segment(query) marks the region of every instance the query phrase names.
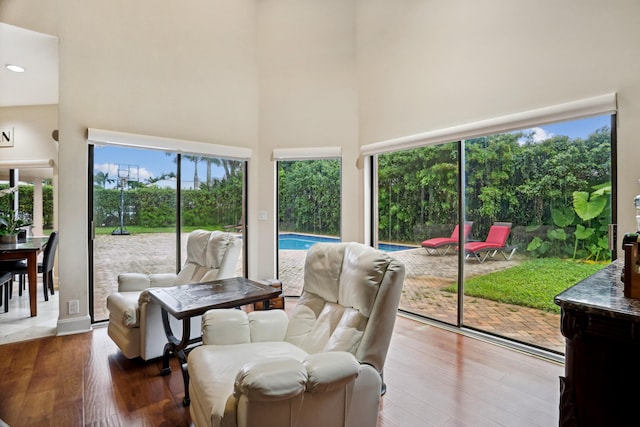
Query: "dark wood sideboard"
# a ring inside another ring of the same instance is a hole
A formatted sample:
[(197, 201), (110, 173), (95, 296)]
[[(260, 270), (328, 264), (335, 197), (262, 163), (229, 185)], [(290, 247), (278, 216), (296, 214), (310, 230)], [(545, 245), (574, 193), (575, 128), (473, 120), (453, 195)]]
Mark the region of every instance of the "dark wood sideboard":
[(554, 302), (561, 307), (561, 332), (566, 339), (565, 362), (565, 376), (560, 378), (559, 426), (617, 426), (640, 425), (639, 396), (640, 378), (640, 299), (625, 298), (623, 291), (624, 286), (621, 277), (625, 260), (619, 259), (597, 273), (587, 278), (556, 296)]

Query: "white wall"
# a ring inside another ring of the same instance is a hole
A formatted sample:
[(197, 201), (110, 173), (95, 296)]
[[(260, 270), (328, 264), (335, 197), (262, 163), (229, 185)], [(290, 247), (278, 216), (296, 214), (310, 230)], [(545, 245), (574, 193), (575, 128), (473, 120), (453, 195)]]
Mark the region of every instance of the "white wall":
[(6, 107), (0, 108), (0, 129), (12, 128), (14, 133), (14, 147), (0, 147), (0, 163), (4, 161), (22, 161), (48, 159), (57, 160), (57, 153), (58, 143), (52, 139), (52, 131), (58, 128), (58, 105), (42, 105), (36, 106)]
[(592, 1), (570, 0), (540, 0), (527, 2), (506, 0), (470, 1), (362, 1), (358, 1), (358, 65), (360, 142), (365, 144), (534, 109), (614, 92), (618, 93), (618, 160), (619, 234), (635, 229), (633, 197), (640, 192), (639, 177), (640, 152), (637, 148), (640, 132), (640, 47), (640, 2), (628, 0)]
[[(268, 278), (274, 270), (274, 165), (270, 158), (272, 148), (341, 146), (343, 151), (343, 240), (363, 240), (363, 186), (361, 172), (355, 166), (359, 145), (613, 92), (619, 93), (619, 202), (621, 231), (635, 227), (632, 197), (640, 191), (635, 164), (640, 164), (635, 144), (640, 131), (640, 56), (639, 3), (631, 0), (587, 1), (582, 0), (514, 2), (510, 0), (465, 1), (413, 0), (195, 0), (186, 5), (178, 1), (90, 2), (83, 0), (4, 0), (0, 6), (2, 21), (60, 37), (60, 248), (60, 332), (88, 324), (86, 227), (87, 169), (86, 127), (247, 147), (255, 150), (249, 172), (249, 277)], [(81, 300), (81, 315), (75, 319), (66, 315), (67, 300)], [(257, 210), (267, 210), (269, 221), (256, 220)]]
[(253, 179), (249, 200), (257, 200), (257, 209), (268, 211), (269, 222), (259, 224), (260, 255), (252, 259), (257, 263), (257, 271), (250, 270), (250, 277), (274, 277), (275, 243), (275, 163), (270, 160), (273, 148), (326, 147), (342, 147), (342, 178), (343, 182), (341, 235), (343, 240), (362, 240), (361, 218), (363, 214), (360, 187), (361, 175), (356, 167), (358, 151), (357, 100), (355, 73), (355, 8), (353, 2), (340, 0), (273, 0), (258, 2), (258, 47), (260, 94), (259, 115), (258, 181)]
[[(361, 234), (358, 225), (362, 212), (358, 187), (361, 177), (355, 166), (357, 155), (357, 110), (355, 82), (355, 3), (337, 0), (325, 1), (193, 1), (187, 7), (177, 2), (160, 7), (151, 0), (121, 3), (62, 0), (48, 20), (58, 20), (54, 34), (60, 38), (60, 245), (60, 319), (58, 328), (61, 333), (86, 325), (88, 312), (86, 211), (77, 207), (87, 205), (87, 160), (86, 131), (88, 127), (253, 148), (254, 152), (249, 171), (249, 277), (273, 277), (275, 273), (274, 233), (275, 229), (274, 164), (270, 158), (272, 148), (343, 146), (343, 177), (347, 183), (343, 196), (343, 239), (358, 240)], [(33, 19), (33, 13), (47, 5), (35, 0), (24, 2), (10, 0), (2, 5), (3, 19), (8, 16), (8, 23), (42, 31), (53, 26)], [(80, 316), (72, 318), (66, 314), (67, 301), (80, 299)], [(257, 222), (257, 210), (267, 210), (269, 221)]]
[[(87, 212), (87, 148), (86, 131), (88, 127), (253, 148), (257, 145), (257, 90), (255, 40), (255, 3), (251, 0), (192, 0), (187, 7), (181, 2), (166, 2), (161, 5), (151, 0), (131, 2), (88, 2), (80, 0), (57, 1), (57, 13), (42, 17), (47, 20), (58, 20), (55, 34), (60, 40), (60, 85), (59, 89), (60, 131), (59, 161), (60, 165), (59, 254), (60, 309), (59, 334), (89, 328), (88, 311)], [(38, 26), (33, 17), (42, 2), (11, 1), (3, 5), (3, 18), (8, 17), (13, 25)], [(80, 316), (67, 316), (67, 301), (80, 299)]]

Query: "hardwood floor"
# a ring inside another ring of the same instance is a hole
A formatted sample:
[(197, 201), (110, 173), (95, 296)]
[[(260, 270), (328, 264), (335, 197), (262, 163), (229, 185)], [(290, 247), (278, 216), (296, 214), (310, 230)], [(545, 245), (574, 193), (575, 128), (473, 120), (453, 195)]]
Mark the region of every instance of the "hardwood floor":
[[(403, 317), (398, 317), (384, 373), (388, 391), (382, 399), (378, 427), (439, 426), (558, 426), (559, 376), (564, 373), (562, 365)], [(191, 426), (189, 411), (181, 403), (184, 391), (177, 361), (172, 359), (172, 375), (160, 376), (161, 361), (126, 360), (107, 335), (105, 327), (96, 327), (91, 333), (45, 338), (0, 346), (0, 418), (11, 426)]]

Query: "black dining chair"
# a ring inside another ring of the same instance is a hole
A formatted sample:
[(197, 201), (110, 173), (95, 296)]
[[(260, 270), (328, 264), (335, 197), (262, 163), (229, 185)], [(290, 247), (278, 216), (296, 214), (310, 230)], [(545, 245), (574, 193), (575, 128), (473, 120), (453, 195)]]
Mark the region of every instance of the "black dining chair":
[[(38, 274), (43, 274), (43, 289), (45, 301), (48, 301), (49, 293), (54, 296), (53, 271), (55, 256), (58, 243), (58, 232), (54, 231), (50, 235), (44, 250), (43, 261), (38, 264)], [(25, 279), (28, 272), (26, 259), (18, 261), (5, 261), (0, 264), (0, 274), (4, 272), (9, 272), (13, 275), (17, 275), (19, 279), (19, 295), (22, 295), (22, 291), (25, 286)]]

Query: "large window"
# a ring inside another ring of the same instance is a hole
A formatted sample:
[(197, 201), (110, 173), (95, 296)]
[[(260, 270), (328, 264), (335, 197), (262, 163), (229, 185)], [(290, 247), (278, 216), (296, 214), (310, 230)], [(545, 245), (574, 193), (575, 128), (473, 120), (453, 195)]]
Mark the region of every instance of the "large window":
[(341, 194), (340, 190), (341, 162), (336, 159), (316, 160), (279, 161), (277, 166), (278, 170), (278, 277), (283, 283), (283, 293), (288, 296), (299, 296), (302, 288), (305, 256), (310, 246), (321, 241), (340, 242), (340, 202)]
[[(378, 155), (377, 170), (378, 180), (378, 248), (393, 251), (392, 255), (411, 267), (407, 271), (400, 307), (405, 310), (429, 316), (448, 323), (456, 323), (457, 296), (455, 292), (442, 293), (441, 288), (457, 281), (458, 273), (455, 244), (446, 244), (440, 237), (450, 237), (458, 222), (458, 195), (459, 187), (457, 143), (447, 143), (434, 146), (422, 147), (404, 151)], [(420, 243), (437, 237), (436, 244), (423, 249)], [(445, 256), (427, 256), (431, 253)]]
[[(93, 321), (107, 320), (106, 297), (117, 290), (117, 274), (125, 272), (150, 273), (177, 273), (186, 259), (186, 238), (193, 229), (224, 230), (241, 234), (243, 217), (244, 162), (196, 154), (180, 154), (175, 152), (114, 146), (92, 148), (92, 209), (91, 276)], [(242, 258), (238, 264), (236, 275), (243, 276)]]
[(552, 302), (555, 295), (607, 265), (613, 256), (608, 246), (608, 225), (616, 220), (612, 214), (612, 197), (615, 193), (612, 181), (612, 115), (601, 116), (494, 134), (452, 142), (377, 154), (377, 225), (378, 245), (393, 244), (396, 248), (392, 255), (404, 262), (407, 268), (400, 309), (457, 327), (479, 331), (554, 353), (564, 352), (564, 340), (559, 331), (560, 309)]

